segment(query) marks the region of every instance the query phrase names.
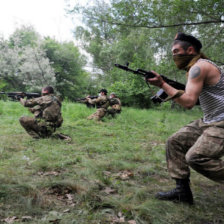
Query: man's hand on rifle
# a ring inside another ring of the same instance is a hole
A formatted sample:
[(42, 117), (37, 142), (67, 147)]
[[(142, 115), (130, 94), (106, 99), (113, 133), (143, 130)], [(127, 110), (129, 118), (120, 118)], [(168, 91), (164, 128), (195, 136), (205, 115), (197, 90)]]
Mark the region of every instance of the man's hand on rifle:
[(24, 98), (21, 98), (19, 99), (21, 104), (24, 106), (26, 101)]
[(15, 99), (17, 99), (19, 102), (20, 99), (25, 97), (26, 96), (24, 92), (18, 92), (17, 94), (16, 92)]
[(162, 88), (162, 87), (165, 82), (161, 76), (157, 73), (153, 71), (151, 71), (155, 76), (156, 77), (145, 80), (146, 81), (150, 83), (152, 85), (156, 86), (160, 88)]

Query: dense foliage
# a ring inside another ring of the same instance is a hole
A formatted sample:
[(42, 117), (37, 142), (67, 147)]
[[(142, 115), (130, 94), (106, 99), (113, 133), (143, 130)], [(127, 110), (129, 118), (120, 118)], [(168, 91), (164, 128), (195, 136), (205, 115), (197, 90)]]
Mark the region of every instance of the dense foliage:
[(44, 49), (46, 50), (46, 54), (49, 59), (52, 63), (52, 68), (54, 69), (56, 81), (56, 87), (63, 97), (67, 97), (68, 99), (73, 100), (79, 96), (86, 94), (85, 89), (88, 83), (88, 74), (83, 69), (86, 62), (84, 56), (81, 56), (79, 51), (77, 47), (71, 42), (60, 43), (55, 40), (49, 39), (51, 38), (46, 38), (44, 42)]
[(49, 85), (53, 86), (61, 97), (72, 100), (78, 96), (86, 94), (85, 86), (89, 79), (89, 74), (84, 69), (87, 60), (81, 54), (73, 42), (67, 42), (61, 43), (49, 37), (42, 38), (32, 27), (27, 27), (23, 26), (15, 31), (8, 40), (1, 38), (0, 43), (0, 91), (40, 91), (43, 86)]
[[(42, 38), (31, 26), (23, 26), (15, 30), (8, 40), (0, 37), (0, 91), (39, 91), (43, 85), (52, 85), (62, 97), (70, 100), (90, 94), (95, 96), (100, 88), (107, 88), (109, 92), (116, 92), (125, 106), (152, 107), (150, 98), (159, 90), (155, 87), (148, 88), (144, 81), (141, 77), (126, 72), (115, 67), (115, 63), (123, 64), (130, 63), (130, 67), (134, 69), (140, 68), (147, 70), (153, 70), (185, 84), (185, 72), (177, 70), (172, 60), (170, 48), (175, 35), (179, 31), (194, 35), (201, 40), (203, 46), (202, 50), (207, 56), (219, 65), (224, 65), (224, 53), (223, 49), (224, 35), (224, 21), (223, 0), (152, 0), (92, 0), (84, 3), (80, 0), (74, 5), (70, 4), (67, 10), (68, 15), (76, 19), (81, 19), (81, 23), (75, 22), (74, 31), (77, 43), (83, 48), (80, 49), (71, 42), (59, 42), (49, 37)], [(91, 60), (92, 71), (86, 69), (86, 65), (90, 64)], [(87, 52), (87, 57), (82, 55), (81, 50)]]
[(179, 31), (194, 35), (202, 41), (204, 53), (218, 64), (224, 64), (224, 53), (223, 49), (224, 33), (224, 21), (223, 0), (212, 0), (208, 1), (200, 0), (167, 0), (163, 1), (159, 0), (110, 0), (106, 1), (102, 0), (93, 0), (84, 5), (80, 5), (70, 6), (69, 14), (75, 17), (81, 16), (83, 26), (76, 27), (75, 33), (77, 39), (82, 41), (82, 46), (93, 58), (94, 65), (103, 72), (103, 76), (99, 74), (100, 83), (110, 90), (118, 92), (124, 103), (141, 104), (146, 101), (155, 89), (153, 88), (149, 91), (143, 81), (137, 77), (125, 73), (114, 67), (114, 63), (118, 63), (123, 64), (129, 61), (131, 67), (135, 68), (152, 69), (160, 73), (168, 76), (184, 83), (185, 77), (183, 72), (178, 72), (172, 61), (170, 49), (171, 45), (176, 33)]

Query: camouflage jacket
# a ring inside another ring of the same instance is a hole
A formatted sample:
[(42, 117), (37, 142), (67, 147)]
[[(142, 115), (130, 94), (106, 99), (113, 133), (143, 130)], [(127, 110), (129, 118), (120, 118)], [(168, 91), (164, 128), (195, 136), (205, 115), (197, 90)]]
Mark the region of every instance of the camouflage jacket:
[(110, 101), (110, 105), (113, 109), (118, 110), (120, 111), (121, 109), (121, 102), (119, 98), (111, 98)]
[(61, 113), (61, 103), (57, 97), (52, 94), (47, 95), (36, 98), (31, 99), (23, 101), (22, 102), (22, 103), (25, 107), (29, 107), (30, 112), (31, 112), (34, 114), (35, 118), (43, 119), (48, 122), (54, 123), (55, 125), (59, 127), (62, 124), (63, 120)]
[(99, 96), (98, 98), (94, 99), (87, 98), (88, 102), (91, 104), (96, 104), (97, 108), (102, 108), (107, 109), (109, 106), (109, 98), (106, 96)]

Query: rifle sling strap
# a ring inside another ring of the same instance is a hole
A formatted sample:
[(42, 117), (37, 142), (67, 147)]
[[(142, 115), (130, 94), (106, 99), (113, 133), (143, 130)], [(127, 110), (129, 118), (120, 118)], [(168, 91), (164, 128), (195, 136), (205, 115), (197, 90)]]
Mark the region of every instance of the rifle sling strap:
[(178, 90), (175, 95), (167, 97), (164, 101), (167, 102), (165, 101), (173, 100), (179, 97), (184, 94), (184, 90)]

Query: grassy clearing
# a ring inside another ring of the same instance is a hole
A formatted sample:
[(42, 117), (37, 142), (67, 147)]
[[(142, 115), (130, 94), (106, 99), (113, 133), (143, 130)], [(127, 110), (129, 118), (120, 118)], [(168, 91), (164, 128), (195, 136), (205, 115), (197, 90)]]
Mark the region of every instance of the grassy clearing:
[(90, 109), (80, 104), (64, 103), (63, 108), (64, 123), (60, 129), (61, 133), (69, 134), (73, 139), (70, 144), (56, 139), (50, 139), (34, 140), (30, 138), (19, 124), (18, 119), (23, 114), (29, 115), (29, 112), (18, 103), (0, 101), (0, 187), (0, 220), (4, 223), (44, 223), (79, 224), (112, 224), (116, 223), (143, 224), (207, 224), (224, 223), (224, 200), (223, 187), (211, 181), (192, 171), (191, 181), (195, 199), (195, 205), (190, 207), (169, 202), (162, 202), (153, 198), (157, 190), (167, 190), (175, 185), (167, 174), (165, 156), (164, 145), (168, 136), (190, 121), (201, 117), (201, 112), (197, 108), (191, 111), (184, 111), (170, 110), (167, 104), (159, 108), (147, 110), (142, 110), (130, 108), (124, 108), (121, 114), (115, 119), (105, 118), (103, 122), (98, 122), (86, 120), (87, 116), (94, 112), (94, 109)]

